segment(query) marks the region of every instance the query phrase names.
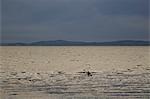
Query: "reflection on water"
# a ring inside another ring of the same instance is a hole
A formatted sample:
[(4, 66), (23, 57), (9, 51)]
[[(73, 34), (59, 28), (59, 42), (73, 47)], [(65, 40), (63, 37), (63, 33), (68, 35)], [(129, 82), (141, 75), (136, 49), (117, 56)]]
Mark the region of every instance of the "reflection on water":
[(140, 98), (149, 99), (150, 97), (150, 69), (149, 67), (139, 66), (137, 65), (136, 67), (122, 71), (104, 72), (91, 72), (92, 75), (90, 76), (87, 75), (86, 72), (81, 72), (70, 74), (63, 72), (38, 72), (34, 73), (26, 72), (1, 72), (0, 75), (1, 78), (0, 83), (1, 91), (3, 99), (103, 99), (107, 98), (112, 99), (120, 98), (123, 99), (135, 99)]

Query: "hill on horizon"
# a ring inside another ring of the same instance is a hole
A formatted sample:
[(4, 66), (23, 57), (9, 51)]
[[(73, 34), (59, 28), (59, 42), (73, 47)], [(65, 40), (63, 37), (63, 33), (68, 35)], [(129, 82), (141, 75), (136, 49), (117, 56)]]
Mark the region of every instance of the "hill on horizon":
[(16, 43), (1, 43), (0, 45), (3, 46), (148, 46), (150, 45), (150, 41), (134, 40), (123, 40), (117, 41), (101, 42), (93, 42), (79, 41), (75, 41), (59, 40), (51, 40), (47, 41), (40, 41), (28, 43), (24, 43), (20, 42)]

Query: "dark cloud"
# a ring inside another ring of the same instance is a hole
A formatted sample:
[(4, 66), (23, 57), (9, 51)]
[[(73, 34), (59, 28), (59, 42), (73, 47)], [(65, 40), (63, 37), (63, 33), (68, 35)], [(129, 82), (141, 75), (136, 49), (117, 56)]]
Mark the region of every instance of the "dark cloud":
[(11, 41), (20, 40), (24, 41), (41, 40), (56, 39), (77, 40), (91, 40), (95, 41), (107, 40), (130, 39), (141, 39), (145, 40), (148, 39), (148, 0), (2, 0), (2, 32), (3, 40), (7, 41), (8, 40), (13, 40)]

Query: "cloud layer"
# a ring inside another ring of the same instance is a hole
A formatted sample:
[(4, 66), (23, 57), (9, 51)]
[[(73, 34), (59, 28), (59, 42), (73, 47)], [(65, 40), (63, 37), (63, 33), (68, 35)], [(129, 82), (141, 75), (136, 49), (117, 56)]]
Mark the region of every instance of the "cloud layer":
[(132, 39), (137, 39), (148, 40), (148, 0), (2, 0), (2, 41), (31, 41), (40, 40), (63, 39), (68, 40), (97, 41), (109, 40)]

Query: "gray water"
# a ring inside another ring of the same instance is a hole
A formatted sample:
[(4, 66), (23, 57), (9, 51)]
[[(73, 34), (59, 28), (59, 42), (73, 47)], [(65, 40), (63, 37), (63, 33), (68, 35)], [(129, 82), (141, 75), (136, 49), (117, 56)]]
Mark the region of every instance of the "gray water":
[(92, 75), (90, 76), (83, 72), (79, 72), (71, 74), (63, 72), (54, 72), (56, 73), (48, 72), (38, 72), (34, 73), (26, 72), (1, 72), (0, 75), (1, 79), (0, 84), (2, 95), (2, 99), (138, 99), (136, 98), (143, 99), (150, 99), (150, 67), (136, 66), (134, 68), (125, 70), (124, 71), (102, 72), (91, 72)]

